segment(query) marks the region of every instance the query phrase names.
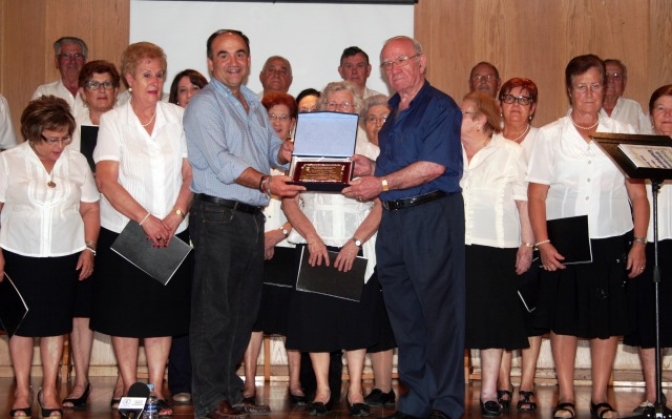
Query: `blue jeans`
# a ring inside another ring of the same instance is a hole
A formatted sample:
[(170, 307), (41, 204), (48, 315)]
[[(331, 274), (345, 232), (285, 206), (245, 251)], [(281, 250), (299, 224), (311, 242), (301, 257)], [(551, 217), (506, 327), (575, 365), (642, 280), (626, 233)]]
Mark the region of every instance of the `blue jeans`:
[(194, 248), (194, 271), (192, 289), (192, 306), (190, 340), (193, 375), (192, 380), (192, 398), (196, 417), (203, 417), (225, 400), (234, 405), (242, 400), (243, 381), (236, 373), (236, 364), (241, 360), (248, 343), (257, 314), (260, 301), (262, 285), (264, 244), (264, 215), (236, 211), (211, 203), (195, 200), (190, 212), (190, 233)]

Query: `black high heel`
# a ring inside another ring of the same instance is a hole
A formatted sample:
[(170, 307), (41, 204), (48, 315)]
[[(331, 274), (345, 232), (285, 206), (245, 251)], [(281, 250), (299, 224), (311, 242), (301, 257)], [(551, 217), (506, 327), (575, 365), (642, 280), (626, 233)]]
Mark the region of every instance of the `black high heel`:
[(308, 407), (308, 416), (325, 416), (331, 412), (332, 408), (333, 401), (331, 397), (327, 403), (319, 402), (312, 402)]
[(90, 383), (87, 384), (83, 393), (79, 398), (64, 398), (61, 404), (70, 403), (73, 405), (71, 406), (63, 406), (63, 408), (79, 409), (87, 406), (88, 399), (91, 389)]
[(289, 390), (288, 393), (290, 404), (299, 406), (303, 406), (307, 404), (307, 397), (304, 395), (295, 395), (291, 393), (291, 390)]
[[(14, 419), (30, 419), (32, 415), (32, 410), (30, 406), (29, 407), (19, 408), (10, 410), (10, 416)], [(16, 414), (23, 411), (24, 415), (18, 415)]]
[(496, 417), (502, 414), (502, 407), (498, 401), (491, 400), (485, 401), (480, 398), (481, 415), (485, 417)]
[[(509, 389), (511, 390), (497, 390), (497, 398), (502, 410), (507, 412), (510, 408), (511, 403), (513, 396), (512, 391), (513, 393), (513, 388)], [(506, 396), (508, 398), (503, 398)]]
[[(48, 409), (44, 408), (42, 402), (41, 398), (42, 390), (38, 392), (37, 400), (40, 408), (40, 418), (47, 419), (61, 419), (63, 415), (63, 410), (60, 408), (52, 409)], [(59, 415), (52, 415), (55, 411)]]

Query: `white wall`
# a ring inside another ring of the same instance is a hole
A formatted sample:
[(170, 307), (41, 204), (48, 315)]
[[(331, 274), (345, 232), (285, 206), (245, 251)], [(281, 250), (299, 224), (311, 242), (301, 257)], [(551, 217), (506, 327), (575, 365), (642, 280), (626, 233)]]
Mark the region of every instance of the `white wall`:
[(294, 80), (289, 92), (295, 95), (305, 88), (312, 87), (321, 90), (328, 82), (340, 80), (337, 69), (343, 48), (354, 45), (358, 46), (369, 54), (373, 70), (367, 86), (382, 92), (388, 92), (379, 68), (379, 55), (383, 42), (390, 37), (398, 35), (413, 36), (413, 5), (383, 5), (264, 3), (132, 0), (130, 42), (147, 41), (155, 43), (165, 50), (168, 60), (168, 77), (164, 90), (168, 91), (174, 75), (186, 68), (194, 68), (207, 76), (206, 51), (206, 39), (216, 30), (225, 28), (242, 30), (250, 39), (251, 45), (252, 67), (247, 85), (255, 92), (262, 91), (258, 76), (265, 59), (273, 55), (282, 55), (292, 63)]

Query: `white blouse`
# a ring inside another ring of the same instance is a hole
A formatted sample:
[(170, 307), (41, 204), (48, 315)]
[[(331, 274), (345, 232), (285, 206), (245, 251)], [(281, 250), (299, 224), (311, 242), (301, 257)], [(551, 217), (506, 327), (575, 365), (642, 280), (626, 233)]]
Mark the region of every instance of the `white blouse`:
[[(85, 249), (84, 225), (80, 210), (80, 202), (90, 203), (99, 201), (100, 197), (85, 157), (79, 152), (66, 147), (49, 174), (35, 152), (27, 141), (0, 154), (0, 202), (4, 203), (0, 217), (0, 248), (25, 256), (34, 257), (56, 257), (70, 255)], [(51, 181), (57, 185), (52, 189), (46, 185)]]
[[(356, 230), (369, 214), (374, 204), (374, 201), (360, 202), (337, 193), (324, 193), (304, 192), (299, 197), (301, 210), (311, 223), (326, 246), (343, 247), (354, 235)], [(370, 278), (376, 265), (375, 249), (376, 233), (362, 245), (363, 256), (368, 259), (365, 275), (365, 282)], [(288, 239), (290, 243), (299, 244), (305, 244), (306, 240), (294, 228)]]
[[(268, 206), (264, 208), (265, 222), (265, 233), (273, 230), (282, 229), (287, 220), (286, 216), (282, 210), (282, 201), (280, 198), (273, 196), (270, 200)], [(286, 238), (275, 246), (294, 248), (294, 244), (288, 242), (288, 239)], [(271, 176), (283, 175), (286, 173), (272, 167), (271, 172)]]
[(465, 243), (501, 248), (518, 248), (521, 243), (521, 232), (519, 212), (515, 201), (527, 201), (527, 185), (525, 181), (526, 161), (523, 148), (514, 142), (506, 139), (500, 134), (494, 134), (490, 143), (477, 152), (469, 163), (463, 148), (464, 171), (460, 184), (464, 200), (465, 212)]
[[(659, 241), (672, 239), (672, 181), (668, 180), (663, 182), (658, 194), (658, 237)], [(650, 207), (650, 220), (647, 233), (647, 240), (652, 243), (654, 242), (653, 225), (653, 219), (654, 215), (653, 208), (653, 198), (651, 184), (648, 180), (646, 183), (647, 194)]]
[[(628, 195), (623, 174), (595, 142), (586, 143), (573, 125), (570, 117), (566, 116), (541, 128), (534, 145), (528, 167), (527, 182), (549, 186), (546, 202), (546, 216), (548, 220), (588, 214), (590, 237), (594, 239), (613, 237), (624, 234), (632, 229), (633, 225)], [(626, 125), (601, 115), (597, 131), (608, 133), (634, 133), (634, 127)]]
[[(182, 124), (183, 108), (172, 104), (161, 102), (157, 103), (154, 128), (151, 135), (144, 129), (129, 102), (102, 115), (94, 157), (96, 163), (103, 161), (114, 161), (119, 163), (119, 182), (137, 202), (153, 215), (161, 219), (171, 212), (176, 202), (183, 182), (182, 173), (183, 160), (187, 158), (187, 146)], [(101, 200), (101, 226), (119, 234), (130, 220), (114, 209), (104, 195)], [(186, 218), (177, 228), (176, 233), (184, 231), (189, 223)]]

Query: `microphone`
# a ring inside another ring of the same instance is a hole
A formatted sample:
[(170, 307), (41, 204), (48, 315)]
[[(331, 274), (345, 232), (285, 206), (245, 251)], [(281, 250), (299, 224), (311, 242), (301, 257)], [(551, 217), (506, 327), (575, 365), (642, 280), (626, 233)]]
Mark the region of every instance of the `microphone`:
[(127, 397), (122, 397), (119, 406), (119, 412), (125, 419), (136, 419), (142, 412), (146, 403), (147, 399), (150, 395), (150, 391), (147, 385), (141, 382), (135, 382), (129, 389)]

